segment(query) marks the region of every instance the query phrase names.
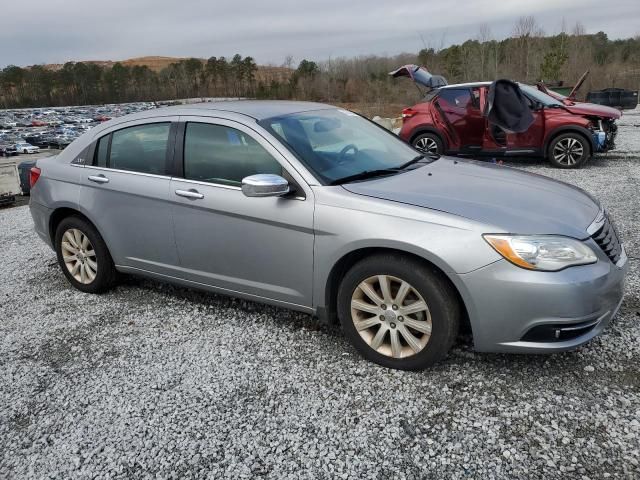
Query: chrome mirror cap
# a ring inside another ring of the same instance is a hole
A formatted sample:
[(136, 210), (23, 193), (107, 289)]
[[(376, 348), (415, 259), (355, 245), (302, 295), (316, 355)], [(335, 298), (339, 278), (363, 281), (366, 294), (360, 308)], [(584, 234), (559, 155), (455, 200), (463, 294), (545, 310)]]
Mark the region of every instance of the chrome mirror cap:
[(279, 175), (271, 174), (257, 174), (246, 177), (242, 180), (242, 185), (241, 189), (245, 196), (250, 197), (262, 197), (281, 196), (289, 193), (290, 189), (288, 181)]

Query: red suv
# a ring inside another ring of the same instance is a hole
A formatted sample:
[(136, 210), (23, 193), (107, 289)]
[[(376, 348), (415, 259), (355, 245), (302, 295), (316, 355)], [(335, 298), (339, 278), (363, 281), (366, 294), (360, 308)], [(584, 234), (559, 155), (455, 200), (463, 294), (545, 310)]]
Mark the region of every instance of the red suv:
[(518, 85), (534, 117), (534, 121), (525, 132), (513, 133), (489, 122), (484, 114), (491, 82), (483, 82), (447, 85), (443, 78), (430, 75), (424, 68), (413, 65), (407, 65), (389, 74), (395, 77), (405, 76), (411, 78), (418, 85), (430, 89), (423, 101), (402, 111), (403, 123), (399, 136), (421, 150), (429, 153), (496, 157), (501, 156), (530, 156), (548, 159), (554, 166), (562, 168), (577, 168), (596, 152), (604, 152), (613, 149), (617, 128), (615, 120), (621, 117), (621, 112), (612, 108), (594, 104), (566, 101), (562, 102), (532, 86), (523, 84)]

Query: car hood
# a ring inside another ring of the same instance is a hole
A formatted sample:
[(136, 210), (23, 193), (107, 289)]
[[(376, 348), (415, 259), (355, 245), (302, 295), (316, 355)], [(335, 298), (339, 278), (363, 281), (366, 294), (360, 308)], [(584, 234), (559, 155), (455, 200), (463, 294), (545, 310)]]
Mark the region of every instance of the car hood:
[(581, 189), (546, 177), (492, 164), (443, 157), (431, 163), (400, 174), (368, 181), (346, 184), (342, 186), (352, 193), (437, 210), (487, 224), (487, 233), (503, 231), (508, 233), (531, 234), (550, 234), (565, 235), (581, 239), (588, 238), (587, 227), (593, 222), (600, 210), (598, 202)]
[(614, 108), (602, 105), (582, 102), (564, 106), (572, 114), (597, 116), (602, 117), (615, 119), (619, 119), (622, 115), (620, 111)]

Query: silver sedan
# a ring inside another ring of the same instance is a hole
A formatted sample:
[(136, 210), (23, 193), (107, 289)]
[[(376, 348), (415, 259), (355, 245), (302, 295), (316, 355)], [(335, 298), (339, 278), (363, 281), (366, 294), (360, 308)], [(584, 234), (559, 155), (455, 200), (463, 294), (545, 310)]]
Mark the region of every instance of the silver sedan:
[(580, 189), (540, 176), (498, 166), (457, 159), (422, 155), (392, 134), (352, 112), (320, 103), (240, 101), (174, 107), (138, 113), (109, 121), (83, 135), (57, 157), (39, 160), (31, 172), (31, 210), (37, 234), (56, 251), (61, 270), (72, 285), (83, 292), (100, 293), (114, 285), (120, 271), (312, 313), (329, 321), (338, 318), (346, 336), (363, 356), (388, 368), (422, 369), (445, 357), (461, 329), (470, 332), (477, 351), (545, 353), (575, 348), (602, 332), (620, 307), (627, 264), (624, 248), (609, 217), (596, 200)]

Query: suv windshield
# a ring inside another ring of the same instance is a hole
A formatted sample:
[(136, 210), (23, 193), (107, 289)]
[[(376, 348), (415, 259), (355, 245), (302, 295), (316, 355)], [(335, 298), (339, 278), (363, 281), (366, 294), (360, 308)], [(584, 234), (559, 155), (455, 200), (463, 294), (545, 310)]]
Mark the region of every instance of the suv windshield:
[(545, 106), (560, 106), (564, 105), (561, 102), (539, 90), (535, 87), (525, 84), (520, 83), (519, 85), (522, 91), (530, 98), (541, 103)]
[(323, 184), (333, 184), (345, 181), (362, 174), (370, 176), (397, 173), (397, 169), (422, 158), (419, 153), (393, 134), (352, 112), (340, 109), (331, 109), (296, 113), (262, 120), (258, 122), (283, 142)]

